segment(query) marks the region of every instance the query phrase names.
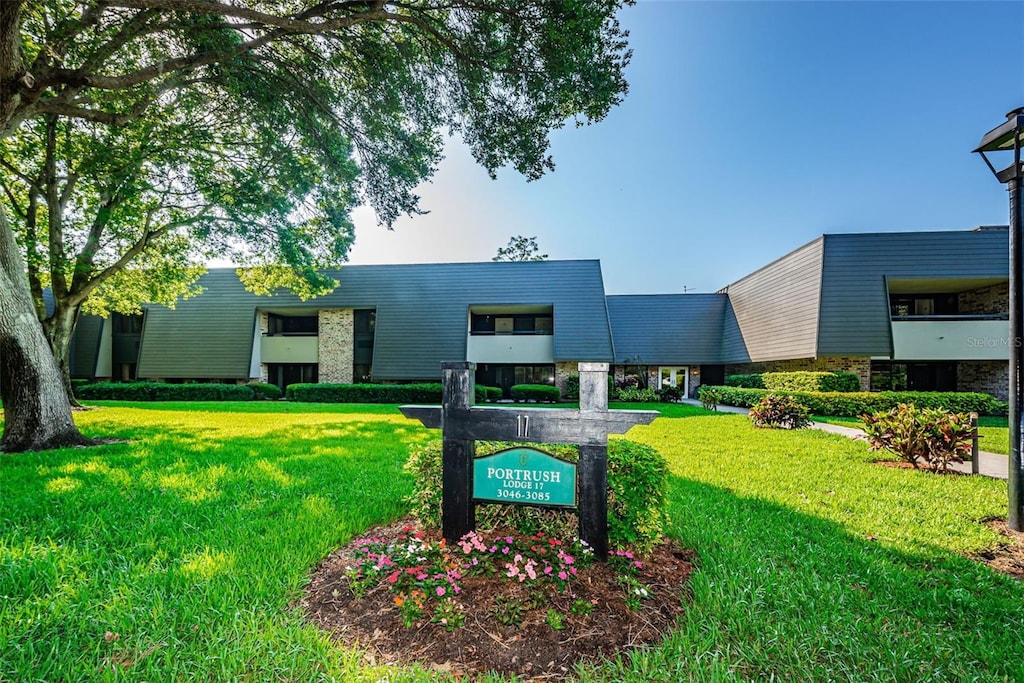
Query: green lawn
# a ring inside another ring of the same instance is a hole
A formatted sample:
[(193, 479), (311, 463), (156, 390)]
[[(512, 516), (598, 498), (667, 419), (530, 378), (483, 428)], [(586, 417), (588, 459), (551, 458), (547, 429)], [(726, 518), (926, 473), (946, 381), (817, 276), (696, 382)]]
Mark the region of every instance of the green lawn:
[[(411, 481), (400, 469), (409, 446), (430, 434), (399, 415), (395, 408), (275, 404), (204, 404), (116, 406), (77, 415), (88, 434), (119, 437), (129, 442), (93, 448), (0, 457), (0, 680), (437, 680), (418, 670), (362, 667), (357, 653), (335, 645), (288, 609), (317, 560), (368, 526), (402, 516)], [(670, 534), (699, 553), (684, 620), (664, 644), (620, 661), (581, 671), (585, 681), (767, 680), (1024, 680), (1019, 636), (1024, 619), (1024, 586), (960, 555), (993, 546), (999, 538), (978, 520), (1006, 513), (1006, 482), (974, 477), (942, 477), (872, 465), (865, 444), (822, 433), (755, 431), (742, 416), (706, 413), (690, 406), (668, 406), (673, 415), (629, 434), (662, 450), (671, 464)]]
[[(979, 417), (979, 446), (980, 450), (1007, 455), (1009, 451), (1009, 434), (1007, 417)], [(822, 416), (812, 416), (812, 420), (846, 426), (862, 428), (863, 424), (858, 418), (850, 417)]]

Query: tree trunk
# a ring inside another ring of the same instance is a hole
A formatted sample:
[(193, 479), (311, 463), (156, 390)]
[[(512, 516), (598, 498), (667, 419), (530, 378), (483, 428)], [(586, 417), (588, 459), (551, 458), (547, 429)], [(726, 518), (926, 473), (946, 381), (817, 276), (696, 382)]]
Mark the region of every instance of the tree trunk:
[(74, 395), (70, 372), (70, 347), (80, 310), (80, 306), (68, 306), (60, 301), (56, 301), (54, 311), (44, 324), (43, 328), (58, 368), (61, 374), (61, 378), (71, 406), (76, 408), (81, 407)]
[(5, 423), (0, 450), (7, 452), (21, 452), (95, 443), (79, 433), (73, 421), (67, 393), (51, 349), (35, 312), (28, 287), (23, 260), (4, 212), (0, 206), (0, 397), (3, 401)]

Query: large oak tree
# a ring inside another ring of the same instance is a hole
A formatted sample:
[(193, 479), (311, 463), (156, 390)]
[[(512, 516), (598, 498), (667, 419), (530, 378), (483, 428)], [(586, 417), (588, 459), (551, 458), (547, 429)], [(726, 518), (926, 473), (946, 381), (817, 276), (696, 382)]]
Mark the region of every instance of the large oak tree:
[[(73, 424), (66, 389), (66, 347), (83, 304), (100, 311), (133, 309), (145, 300), (169, 302), (191, 291), (198, 263), (211, 253), (226, 254), (250, 266), (248, 285), (260, 292), (285, 284), (313, 294), (332, 284), (316, 279), (316, 268), (342, 262), (353, 237), (349, 211), (367, 202), (385, 225), (420, 208), (413, 188), (433, 173), (446, 133), (458, 134), (489, 173), (509, 164), (532, 180), (554, 167), (548, 153), (550, 132), (572, 121), (580, 124), (601, 120), (626, 92), (623, 70), (630, 55), (615, 16), (622, 0), (444, 0), (403, 2), (275, 0), (230, 4), (207, 0), (5, 0), (0, 5), (0, 357), (0, 391), (6, 411), (2, 450), (16, 451), (86, 443)], [(51, 307), (42, 302), (45, 288), (54, 294)]]

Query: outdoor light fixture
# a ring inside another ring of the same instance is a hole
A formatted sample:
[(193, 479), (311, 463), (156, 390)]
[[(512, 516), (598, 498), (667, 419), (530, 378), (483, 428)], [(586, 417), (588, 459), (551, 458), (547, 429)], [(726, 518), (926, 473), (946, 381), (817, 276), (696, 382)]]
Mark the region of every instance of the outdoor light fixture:
[[(1010, 197), (1009, 244), (1009, 406), (1010, 450), (1008, 467), (1009, 527), (1017, 531), (1024, 531), (1024, 498), (1021, 488), (1024, 483), (1024, 473), (1021, 455), (1022, 433), (1024, 429), (1024, 378), (1021, 373), (1022, 345), (1024, 338), (1024, 248), (1024, 208), (1021, 204), (1021, 184), (1024, 179), (1024, 166), (1021, 161), (1021, 150), (1024, 143), (1024, 106), (1008, 113), (1006, 121), (984, 135), (979, 146), (972, 152), (979, 153), (999, 182), (1007, 185)], [(998, 171), (986, 153), (1012, 152), (1012, 164)]]

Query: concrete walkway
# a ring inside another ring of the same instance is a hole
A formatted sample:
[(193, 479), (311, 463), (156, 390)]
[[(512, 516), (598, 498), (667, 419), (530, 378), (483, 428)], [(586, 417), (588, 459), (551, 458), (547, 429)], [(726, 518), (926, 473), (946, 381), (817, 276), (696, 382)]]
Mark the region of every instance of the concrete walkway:
[[(1008, 479), (1008, 456), (979, 450), (979, 474), (985, 476), (1004, 479)], [(865, 434), (861, 429), (853, 427), (821, 422), (811, 422), (811, 428), (847, 437), (853, 439), (865, 439)], [(962, 463), (950, 463), (949, 468), (969, 475), (972, 471), (972, 464), (969, 460)], [(719, 405), (716, 409), (720, 412), (747, 414), (750, 412), (745, 408), (723, 405)], [(699, 401), (691, 399), (681, 399), (683, 403), (698, 406), (702, 406)]]

